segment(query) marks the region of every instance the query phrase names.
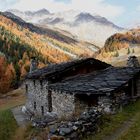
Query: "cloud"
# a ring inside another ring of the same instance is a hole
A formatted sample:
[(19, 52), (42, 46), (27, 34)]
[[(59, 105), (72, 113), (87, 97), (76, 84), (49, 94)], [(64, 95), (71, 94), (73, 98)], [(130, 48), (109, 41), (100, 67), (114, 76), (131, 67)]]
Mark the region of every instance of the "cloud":
[(139, 13), (140, 11), (140, 5), (139, 6), (138, 5), (136, 9)]
[(56, 12), (68, 10), (72, 10), (70, 9), (83, 11), (85, 12), (96, 13), (103, 16), (108, 18), (111, 19), (115, 18), (121, 15), (124, 11), (125, 10), (123, 6), (118, 6), (107, 3), (107, 1), (105, 0), (18, 0), (16, 4), (13, 5), (15, 6), (11, 6), (11, 8), (18, 9), (23, 11), (28, 10), (37, 10), (43, 8), (45, 8), (51, 11), (52, 12)]
[(18, 0), (0, 0), (0, 9), (3, 10), (4, 10), (18, 2)]
[[(97, 13), (103, 16), (110, 18), (114, 18), (120, 15), (124, 12), (124, 7), (120, 6), (112, 5), (106, 2), (106, 0), (93, 0), (95, 1), (91, 0), (72, 0), (72, 3), (73, 7), (76, 6), (74, 7), (80, 10), (89, 11), (87, 12)], [(81, 6), (78, 6), (79, 5)]]

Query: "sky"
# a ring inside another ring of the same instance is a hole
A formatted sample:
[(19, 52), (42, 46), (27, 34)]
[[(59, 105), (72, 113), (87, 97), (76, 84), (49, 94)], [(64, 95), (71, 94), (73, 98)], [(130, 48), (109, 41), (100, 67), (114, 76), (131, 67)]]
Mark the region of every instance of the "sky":
[(140, 26), (140, 0), (0, 0), (0, 9), (1, 11), (5, 11), (9, 9), (17, 9), (23, 11), (29, 10), (31, 11), (35, 11), (40, 9), (45, 8), (51, 12), (60, 12), (68, 10), (78, 10), (84, 12), (95, 13), (101, 16), (105, 17), (109, 20), (113, 22), (117, 25), (123, 27), (129, 27), (138, 23), (139, 23)]

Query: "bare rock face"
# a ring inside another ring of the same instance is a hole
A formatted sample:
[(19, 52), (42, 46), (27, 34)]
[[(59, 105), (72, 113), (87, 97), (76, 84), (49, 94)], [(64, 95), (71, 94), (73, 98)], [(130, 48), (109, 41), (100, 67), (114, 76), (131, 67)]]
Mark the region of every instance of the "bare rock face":
[(130, 56), (128, 59), (127, 65), (129, 66), (127, 67), (140, 67), (140, 65), (136, 56)]

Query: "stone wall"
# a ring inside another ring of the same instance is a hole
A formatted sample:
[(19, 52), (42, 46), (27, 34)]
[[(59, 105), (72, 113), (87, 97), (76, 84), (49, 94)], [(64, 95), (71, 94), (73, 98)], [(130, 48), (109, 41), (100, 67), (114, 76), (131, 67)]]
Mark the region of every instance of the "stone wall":
[(115, 113), (121, 109), (122, 109), (122, 106), (127, 105), (129, 101), (129, 98), (123, 90), (118, 92), (117, 92), (112, 95), (108, 96), (105, 96), (99, 97), (98, 102), (98, 107), (101, 112), (102, 109), (102, 112), (107, 113)]
[(74, 112), (75, 107), (74, 102), (74, 95), (69, 94), (62, 92), (64, 93), (57, 91), (52, 91), (52, 111), (57, 113), (58, 117), (60, 118), (64, 116), (65, 117), (66, 115), (66, 117), (70, 115)]
[[(48, 83), (47, 81), (33, 80), (26, 80), (25, 85), (25, 86), (27, 93), (27, 97), (26, 108), (30, 110), (32, 112), (37, 116), (38, 115), (40, 116), (44, 115), (51, 110), (51, 111), (56, 113), (58, 116), (60, 118), (64, 116), (69, 116), (73, 114), (74, 113), (80, 113), (84, 111), (88, 108), (88, 102), (84, 102), (85, 100), (85, 98), (84, 97), (82, 101), (72, 94), (67, 93), (53, 90), (49, 91), (48, 87)], [(97, 105), (102, 108), (104, 112), (108, 112), (110, 113), (113, 109), (113, 104), (125, 104), (129, 101), (126, 100), (128, 100), (124, 92), (125, 91), (119, 91), (121, 92), (114, 93), (114, 99), (113, 99), (108, 96), (104, 96), (98, 97), (98, 101)], [(138, 77), (136, 81), (136, 85), (138, 94), (140, 95), (140, 78)], [(48, 100), (48, 97), (50, 97), (50, 100)]]
[(31, 80), (26, 80), (25, 85), (27, 97), (26, 106), (27, 110), (28, 109), (36, 115), (43, 115), (43, 111), (44, 113), (48, 111), (48, 91), (47, 89), (48, 83), (47, 81)]
[(50, 131), (49, 134), (52, 139), (54, 138), (58, 139), (61, 135), (61, 139), (63, 136), (64, 140), (80, 140), (87, 137), (88, 136), (92, 134), (92, 136), (95, 132), (99, 131), (99, 126), (101, 123), (101, 118), (102, 114), (95, 109), (94, 108), (82, 113), (81, 113), (79, 117), (73, 120), (65, 121), (64, 123), (64, 121), (57, 124), (57, 123), (50, 125), (49, 126)]
[(112, 103), (111, 97), (110, 99), (108, 96), (102, 96), (98, 98), (98, 107), (100, 111), (100, 108), (103, 112), (107, 113), (111, 113), (112, 111), (112, 107), (111, 109)]

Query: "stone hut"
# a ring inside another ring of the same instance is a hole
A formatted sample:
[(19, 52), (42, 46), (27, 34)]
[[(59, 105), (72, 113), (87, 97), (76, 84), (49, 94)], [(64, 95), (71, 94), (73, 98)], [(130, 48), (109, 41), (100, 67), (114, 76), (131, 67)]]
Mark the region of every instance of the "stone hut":
[[(70, 112), (73, 108), (74, 110), (74, 104), (73, 106), (74, 99), (72, 95), (71, 97), (71, 94), (63, 96), (63, 94), (56, 93), (58, 94), (54, 95), (52, 94), (54, 93), (49, 87), (50, 85), (55, 83), (60, 82), (69, 78), (72, 77), (85, 74), (90, 73), (92, 72), (96, 74), (98, 70), (99, 71), (108, 68), (110, 65), (95, 59), (91, 58), (90, 58), (78, 60), (73, 61), (59, 64), (54, 64), (48, 65), (48, 66), (41, 69), (36, 70), (37, 63), (36, 65), (35, 63), (35, 59), (32, 60), (30, 72), (26, 77), (25, 84), (27, 97), (26, 108), (31, 112), (36, 115), (43, 116), (48, 112), (56, 112), (57, 114), (61, 114), (59, 113), (58, 113), (56, 107), (58, 102), (64, 105), (64, 109), (69, 111), (66, 112)], [(66, 104), (70, 107), (65, 106), (65, 102), (71, 102), (71, 104)]]
[(65, 63), (50, 65), (49, 66), (32, 72), (27, 75), (26, 80), (26, 87), (27, 97), (26, 108), (28, 109), (36, 115), (43, 116), (48, 112), (53, 112), (57, 113), (58, 117), (66, 116), (71, 115), (76, 112), (80, 112), (84, 110), (93, 106), (102, 106), (105, 112), (109, 112), (113, 109), (113, 105), (118, 105), (126, 103), (129, 99), (136, 98), (140, 96), (140, 67), (138, 66), (129, 65), (128, 67), (114, 67), (110, 65), (95, 59), (91, 58), (86, 58), (88, 59), (77, 60)]

